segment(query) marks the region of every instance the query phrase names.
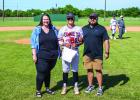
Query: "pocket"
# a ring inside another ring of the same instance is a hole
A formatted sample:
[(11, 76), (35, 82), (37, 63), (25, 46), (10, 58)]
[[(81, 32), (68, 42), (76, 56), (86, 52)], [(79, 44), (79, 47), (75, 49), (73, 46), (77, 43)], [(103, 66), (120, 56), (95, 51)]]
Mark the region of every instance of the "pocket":
[(83, 62), (87, 62), (86, 63), (91, 61), (90, 57), (89, 57), (85, 55), (83, 58)]

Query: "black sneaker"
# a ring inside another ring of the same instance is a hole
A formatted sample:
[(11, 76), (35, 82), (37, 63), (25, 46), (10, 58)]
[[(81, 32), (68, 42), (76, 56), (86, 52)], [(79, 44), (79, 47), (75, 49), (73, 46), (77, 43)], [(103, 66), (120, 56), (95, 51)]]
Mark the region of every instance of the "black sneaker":
[(97, 96), (102, 96), (103, 94), (103, 90), (102, 89), (98, 89), (97, 94)]
[(42, 97), (42, 95), (40, 91), (37, 91), (36, 93), (36, 97), (40, 97), (38, 98)]
[(56, 93), (50, 89), (46, 89), (46, 92), (49, 94), (54, 95)]

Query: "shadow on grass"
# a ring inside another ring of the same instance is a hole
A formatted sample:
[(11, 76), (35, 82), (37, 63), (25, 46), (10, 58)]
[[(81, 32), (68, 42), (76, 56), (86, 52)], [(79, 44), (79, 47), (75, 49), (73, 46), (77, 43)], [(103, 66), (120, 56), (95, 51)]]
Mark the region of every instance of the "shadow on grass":
[[(87, 86), (87, 76), (86, 75), (82, 75), (80, 76), (79, 77), (79, 88), (80, 92), (81, 90), (86, 88)], [(57, 90), (61, 90), (63, 85), (63, 81), (61, 80), (62, 81), (58, 81), (56, 86), (53, 87), (52, 90), (57, 91)], [(73, 86), (69, 88), (68, 87), (67, 92), (71, 90), (72, 89), (73, 89), (74, 82), (73, 81), (73, 77), (70, 77), (68, 80), (67, 86)]]
[[(120, 39), (128, 39), (132, 37), (130, 37), (123, 37)], [(115, 39), (119, 39), (121, 38), (117, 38)]]
[[(129, 81), (129, 77), (128, 77), (124, 74), (109, 76), (108, 74), (104, 74), (103, 77), (103, 83), (104, 91), (106, 91), (108, 89), (113, 87), (117, 85), (121, 85), (120, 86), (125, 84)], [(87, 79), (87, 75), (83, 75), (79, 76), (79, 90), (81, 91), (87, 87), (88, 85)], [(62, 81), (58, 81), (56, 86), (55, 86), (51, 89), (56, 91), (58, 90), (61, 90), (62, 88), (63, 81), (61, 80)], [(73, 86), (73, 77), (70, 77), (68, 80), (68, 84), (66, 85), (70, 86)], [(98, 87), (98, 83), (96, 78), (94, 76), (94, 83), (96, 89)], [(68, 89), (67, 92), (71, 90), (72, 89), (74, 88), (72, 87)]]
[(106, 75), (103, 75), (103, 79), (104, 91), (119, 84), (121, 86), (125, 84), (130, 80), (129, 77), (128, 77), (124, 74), (117, 75), (109, 76), (108, 74), (104, 74)]

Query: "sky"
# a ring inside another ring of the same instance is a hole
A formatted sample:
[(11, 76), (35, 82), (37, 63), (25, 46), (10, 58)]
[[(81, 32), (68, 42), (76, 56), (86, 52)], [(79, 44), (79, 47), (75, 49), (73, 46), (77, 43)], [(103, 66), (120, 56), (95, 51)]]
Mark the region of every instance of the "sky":
[[(46, 10), (51, 8), (62, 7), (67, 6), (65, 5), (71, 4), (72, 6), (82, 10), (86, 8), (99, 9), (104, 9), (104, 6), (105, 0), (4, 0), (5, 2), (5, 9), (10, 9), (14, 10), (18, 9), (19, 10), (36, 9)], [(139, 7), (140, 9), (140, 0), (106, 0), (106, 10), (115, 10), (123, 8), (134, 7)], [(3, 5), (3, 0), (0, 0), (0, 9), (2, 9)]]

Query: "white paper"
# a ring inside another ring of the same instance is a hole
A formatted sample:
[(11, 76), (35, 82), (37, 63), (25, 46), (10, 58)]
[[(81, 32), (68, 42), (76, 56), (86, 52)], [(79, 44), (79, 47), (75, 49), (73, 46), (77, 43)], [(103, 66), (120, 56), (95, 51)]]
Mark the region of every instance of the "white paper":
[(62, 53), (62, 59), (70, 63), (71, 63), (72, 59), (73, 59), (77, 52), (77, 51), (70, 49), (66, 47), (64, 47)]

